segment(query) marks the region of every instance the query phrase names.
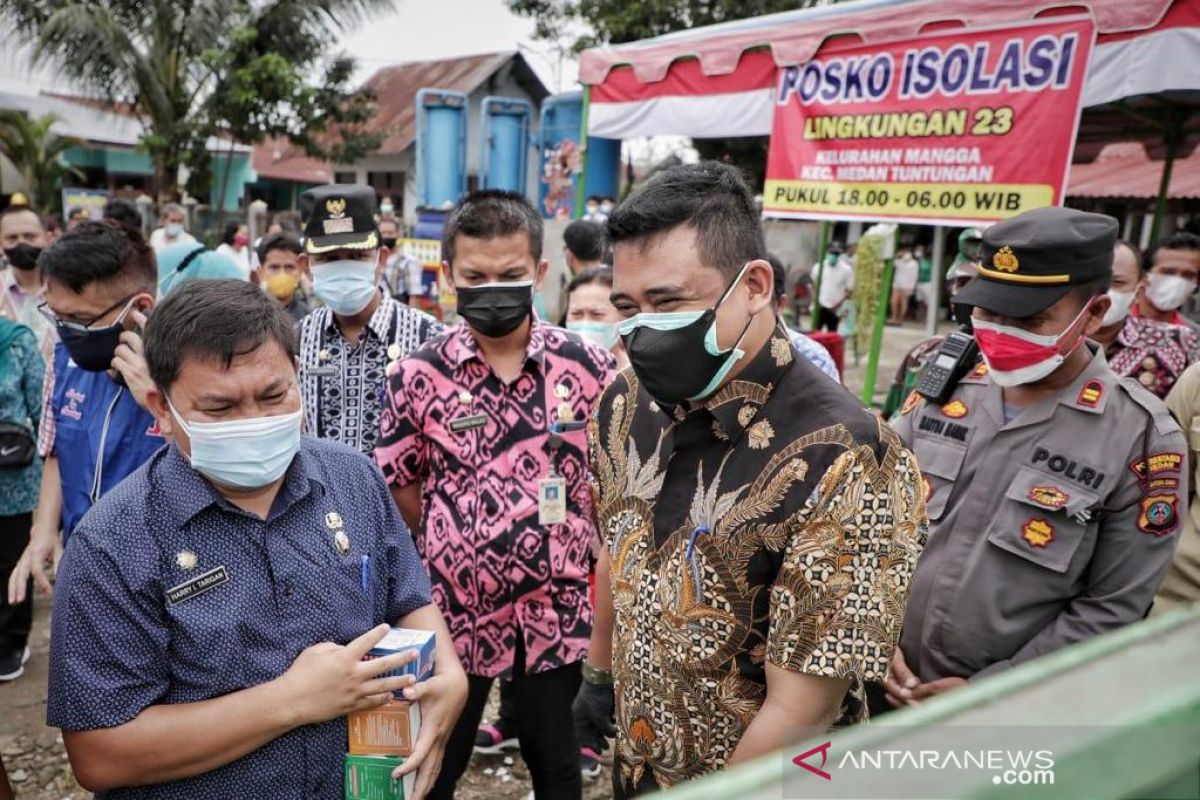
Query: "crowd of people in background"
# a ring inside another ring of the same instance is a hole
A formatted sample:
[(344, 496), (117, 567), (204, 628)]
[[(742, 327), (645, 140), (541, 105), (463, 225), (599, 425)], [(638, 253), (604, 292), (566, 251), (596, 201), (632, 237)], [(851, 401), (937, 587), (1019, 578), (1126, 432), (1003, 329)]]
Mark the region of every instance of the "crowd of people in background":
[[(1139, 251), (1107, 216), (1051, 207), (960, 234), (947, 278), (952, 319), (974, 345), (945, 395), (935, 399), (917, 383), (948, 337), (926, 340), (905, 356), (883, 410), (866, 409), (843, 386), (835, 359), (790, 316), (785, 263), (767, 250), (753, 196), (736, 168), (710, 161), (663, 170), (623, 199), (589, 197), (580, 219), (564, 227), (559, 312), (551, 320), (545, 222), (521, 194), (472, 192), (446, 217), (439, 274), (456, 298), (452, 326), (429, 312), (429, 270), (406, 250), (393, 203), (365, 185), (317, 186), (254, 238), (245, 221), (229, 220), (213, 249), (198, 240), (181, 205), (167, 203), (149, 237), (133, 204), (114, 199), (98, 219), (72, 212), (60, 233), (21, 201), (0, 212), (0, 552), (0, 682), (20, 679), (28, 658), (34, 589), (54, 594), (48, 722), (62, 731), (78, 780), (98, 792), (129, 786), (127, 797), (231, 796), (246, 786), (340, 798), (343, 715), (398, 691), (422, 703), (422, 735), (408, 764), (422, 796), (450, 799), (473, 754), (521, 750), (538, 800), (580, 797), (615, 735), (613, 794), (622, 798), (673, 785), (776, 749), (796, 728), (861, 722), (1200, 597), (1200, 504), (1192, 503), (1200, 406), (1200, 326), (1182, 312), (1200, 282), (1200, 236), (1178, 231)], [(436, 674), (426, 683), (381, 676), (397, 662), (358, 663), (388, 623), (437, 631)], [(893, 325), (933, 298), (939, 271), (922, 245), (898, 251), (887, 309)], [(854, 303), (854, 244), (830, 243), (821, 272), (816, 327), (836, 332)], [(203, 601), (173, 596), (199, 574), (212, 576)], [(499, 717), (484, 719), (489, 693), (499, 683)]]

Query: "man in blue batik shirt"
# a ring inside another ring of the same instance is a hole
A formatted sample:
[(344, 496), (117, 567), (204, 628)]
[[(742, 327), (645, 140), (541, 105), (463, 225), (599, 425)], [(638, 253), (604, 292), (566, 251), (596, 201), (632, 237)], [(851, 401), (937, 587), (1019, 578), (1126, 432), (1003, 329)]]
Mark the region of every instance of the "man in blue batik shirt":
[[(382, 704), (394, 689), (422, 703), (422, 726), (413, 755), (396, 773), (416, 772), (416, 797), (422, 796), (438, 773), (446, 738), (466, 698), (466, 680), (410, 536), (378, 471), (369, 459), (348, 447), (300, 436), (301, 405), (296, 376), (296, 345), (291, 321), (270, 297), (246, 282), (224, 280), (184, 284), (162, 302), (145, 330), (145, 356), (154, 385), (146, 400), (171, 443), (94, 505), (78, 525), (60, 567), (53, 620), (47, 723), (60, 729), (78, 781), (103, 798), (342, 798), (347, 712)], [(406, 654), (365, 662), (360, 659), (385, 634), (388, 624), (436, 631), (434, 677), (414, 686), (411, 677), (377, 677), (410, 660)]]

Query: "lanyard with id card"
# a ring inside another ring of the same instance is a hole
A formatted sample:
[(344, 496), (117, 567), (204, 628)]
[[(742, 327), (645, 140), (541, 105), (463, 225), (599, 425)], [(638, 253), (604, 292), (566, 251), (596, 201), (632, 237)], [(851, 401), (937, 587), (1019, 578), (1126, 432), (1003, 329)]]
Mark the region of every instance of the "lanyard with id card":
[(566, 483), (564, 478), (558, 475), (555, 463), (557, 455), (564, 442), (563, 438), (556, 430), (557, 426), (552, 426), (546, 446), (549, 454), (549, 474), (538, 482), (538, 524), (544, 526), (566, 522)]

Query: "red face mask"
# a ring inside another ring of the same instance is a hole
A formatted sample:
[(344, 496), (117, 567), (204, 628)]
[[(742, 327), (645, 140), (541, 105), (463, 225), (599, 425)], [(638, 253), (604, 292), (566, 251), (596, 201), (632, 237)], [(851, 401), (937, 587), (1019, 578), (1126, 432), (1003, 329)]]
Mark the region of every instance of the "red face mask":
[(246, 234), (242, 234), (238, 233), (240, 234), (235, 234), (234, 240), (234, 244), (240, 247), (247, 245), (249, 242), (249, 236)]
[(1008, 387), (1037, 382), (1054, 372), (1083, 342), (1084, 338), (1079, 330), (1090, 306), (1090, 301), (1065, 330), (1059, 335), (1037, 335), (1021, 329), (977, 319), (973, 320), (975, 338), (989, 369), (989, 375), (1000, 386)]

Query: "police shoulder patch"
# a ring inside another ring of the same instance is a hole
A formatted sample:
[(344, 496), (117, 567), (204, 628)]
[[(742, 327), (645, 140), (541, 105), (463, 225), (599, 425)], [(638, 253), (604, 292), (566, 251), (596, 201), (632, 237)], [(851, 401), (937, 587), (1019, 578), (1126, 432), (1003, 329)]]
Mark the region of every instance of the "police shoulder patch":
[(1140, 531), (1158, 536), (1165, 535), (1174, 531), (1178, 524), (1177, 495), (1151, 494), (1142, 499), (1140, 506), (1137, 526)]
[(913, 389), (905, 400), (900, 410), (900, 414), (903, 416), (908, 414), (915, 409), (920, 402), (921, 396)]
[(1179, 472), (1183, 462), (1183, 457), (1181, 453), (1167, 451), (1149, 454), (1147, 459), (1137, 459), (1129, 464), (1129, 469), (1141, 479), (1146, 479), (1147, 473), (1151, 476), (1166, 472)]

